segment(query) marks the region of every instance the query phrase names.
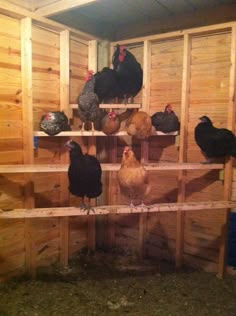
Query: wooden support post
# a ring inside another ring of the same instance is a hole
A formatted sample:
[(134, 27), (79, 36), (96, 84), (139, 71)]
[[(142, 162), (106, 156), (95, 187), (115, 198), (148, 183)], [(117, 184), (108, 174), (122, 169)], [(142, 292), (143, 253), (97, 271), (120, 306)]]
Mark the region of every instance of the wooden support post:
[(105, 67), (109, 67), (109, 55), (110, 51), (109, 48), (110, 46), (108, 41), (99, 41), (98, 44), (98, 65), (97, 70), (100, 71)]
[[(181, 124), (180, 129), (179, 152), (179, 163), (183, 163), (186, 162), (187, 156), (186, 144), (187, 138), (187, 128), (188, 124), (187, 120), (188, 116), (187, 114), (189, 97), (190, 79), (189, 81), (190, 73), (190, 56), (191, 48), (190, 37), (186, 34), (184, 37), (184, 41), (183, 62), (182, 85), (181, 108)], [(176, 268), (180, 268), (183, 263), (184, 239), (184, 212), (177, 211), (177, 216), (176, 242)], [(185, 187), (186, 171), (180, 170), (178, 177), (178, 202), (185, 202)]]
[[(142, 105), (142, 109), (148, 113), (150, 112), (150, 72), (151, 50), (151, 45), (150, 41), (144, 41), (143, 66), (143, 78)], [(140, 258), (143, 258), (145, 255), (145, 245), (146, 235), (147, 217), (147, 213), (141, 213), (139, 216), (139, 248), (138, 250)], [(146, 139), (141, 141), (141, 162), (142, 164), (146, 164), (148, 163), (149, 155), (149, 146), (148, 139)]]
[[(235, 99), (236, 89), (236, 26), (232, 27), (231, 44), (231, 66), (230, 71), (229, 94), (228, 115), (227, 120), (227, 128), (235, 134), (235, 125), (236, 103)], [(218, 277), (222, 278), (224, 276), (226, 268), (227, 245), (228, 239), (229, 219), (230, 213), (230, 209), (226, 209), (224, 215), (224, 221), (222, 225), (222, 231), (220, 243), (219, 260), (218, 273)], [(230, 157), (225, 164), (224, 177), (224, 199), (230, 201), (232, 193), (233, 168), (234, 158)]]
[[(108, 195), (107, 193), (108, 199), (108, 205), (116, 204), (116, 200), (117, 180), (117, 174), (115, 171), (111, 171), (110, 173), (109, 171), (108, 186)], [(115, 245), (115, 229), (116, 215), (109, 214), (107, 220), (107, 230), (108, 228), (107, 235), (107, 244), (109, 248), (113, 248)], [(115, 137), (109, 137), (109, 161), (112, 163), (116, 163), (117, 157), (117, 138)]]
[(146, 41), (148, 40), (144, 41), (144, 45), (143, 62), (143, 82), (142, 101), (142, 109), (148, 113), (150, 112), (149, 107), (150, 109), (150, 73), (151, 53), (151, 45), (150, 41)]
[[(147, 220), (147, 213), (143, 212), (145, 213), (140, 213), (139, 218), (139, 254), (140, 258), (144, 258), (145, 256), (145, 244), (146, 238)], [(144, 164), (148, 163), (149, 155), (149, 148), (148, 139), (141, 141), (141, 163)]]
[[(22, 87), (22, 98), (23, 120), (23, 127), (24, 149), (24, 164), (34, 164), (33, 139), (33, 111), (32, 106), (33, 102), (32, 93), (32, 22), (31, 18), (25, 18), (21, 20), (21, 65)], [(30, 219), (25, 219), (25, 240), (26, 262), (26, 268), (27, 272), (32, 276), (30, 277), (35, 277), (36, 271), (36, 257), (34, 241), (33, 242), (31, 227), (32, 227)], [(30, 173), (24, 175), (24, 179), (25, 181), (24, 186), (25, 208), (33, 208), (35, 203), (34, 198), (33, 175)]]
[[(70, 34), (68, 30), (60, 32), (60, 110), (64, 112), (68, 118), (69, 114), (69, 83), (70, 77), (69, 73), (70, 65), (70, 61), (69, 57), (70, 53)], [(68, 249), (69, 245), (69, 217), (64, 218), (60, 219), (60, 261), (64, 266), (68, 265), (68, 261), (69, 253)], [(60, 173), (60, 189), (61, 187), (60, 196), (60, 206), (69, 206), (68, 178), (66, 173)], [(61, 145), (61, 153), (60, 160), (61, 164), (69, 164), (69, 157), (67, 152), (63, 151), (64, 144), (65, 140), (62, 138)]]
[[(94, 251), (96, 246), (96, 221), (95, 217), (91, 216), (88, 216), (88, 246), (89, 250)], [(97, 70), (97, 63), (98, 65), (97, 56), (97, 41), (95, 40), (91, 40), (93, 41), (89, 41), (89, 53), (88, 68), (89, 70), (93, 70), (95, 73)], [(97, 137), (93, 136), (88, 139), (88, 154), (96, 156), (97, 151), (96, 148), (96, 138)], [(92, 204), (95, 205), (96, 203)]]
[[(94, 251), (96, 247), (96, 220), (95, 216), (88, 216), (88, 248), (90, 251)], [(88, 154), (96, 156), (96, 138), (94, 137), (90, 137), (88, 141)], [(91, 206), (96, 206), (96, 202), (91, 204), (93, 205)]]

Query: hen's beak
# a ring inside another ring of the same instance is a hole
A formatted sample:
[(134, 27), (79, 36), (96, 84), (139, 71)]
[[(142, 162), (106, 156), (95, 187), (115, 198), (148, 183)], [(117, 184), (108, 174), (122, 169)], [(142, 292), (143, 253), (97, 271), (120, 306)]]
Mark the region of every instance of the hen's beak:
[(73, 140), (69, 140), (63, 145), (66, 147), (70, 149), (72, 148), (72, 143), (71, 145), (72, 141)]
[(129, 151), (129, 147), (127, 145), (124, 149), (124, 154), (127, 154)]

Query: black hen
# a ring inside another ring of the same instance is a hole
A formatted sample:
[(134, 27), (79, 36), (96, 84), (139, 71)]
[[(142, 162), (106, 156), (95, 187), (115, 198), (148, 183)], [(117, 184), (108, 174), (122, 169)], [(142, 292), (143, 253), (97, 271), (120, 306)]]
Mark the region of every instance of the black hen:
[(95, 79), (95, 86), (94, 91), (97, 95), (100, 103), (105, 102), (103, 103), (108, 103), (113, 99), (118, 96), (118, 73), (114, 70), (107, 67), (105, 67), (100, 71), (98, 72), (94, 75)]
[(141, 90), (143, 82), (143, 72), (141, 66), (137, 61), (134, 55), (123, 46), (117, 45), (116, 51), (114, 52), (112, 60), (113, 68), (118, 73), (119, 77), (119, 83), (118, 81), (119, 88), (118, 97), (124, 99), (126, 103), (129, 97), (130, 98), (133, 103), (133, 99), (138, 93)]
[(160, 131), (164, 133), (168, 133), (176, 131), (179, 131), (180, 127), (180, 123), (178, 118), (175, 113), (172, 109), (172, 105), (168, 104), (167, 104), (165, 108), (164, 112), (157, 112), (151, 116), (152, 125), (154, 126), (157, 131)]
[(213, 158), (218, 158), (222, 157), (231, 156), (236, 157), (236, 139), (234, 134), (230, 130), (223, 128), (218, 128), (214, 127), (212, 122), (209, 117), (203, 116), (199, 118), (201, 122), (195, 127), (195, 141), (202, 151), (204, 155), (207, 159), (207, 162), (211, 162)]
[[(102, 192), (102, 187), (101, 176), (102, 172), (100, 163), (96, 157), (86, 154), (84, 155), (79, 144), (71, 140), (66, 143), (66, 145), (70, 151), (70, 163), (68, 171), (69, 185), (69, 189), (70, 193), (78, 197), (82, 197), (82, 203), (81, 208), (89, 212), (92, 208), (90, 205), (90, 199), (98, 197)], [(84, 200), (87, 196), (89, 200), (89, 203), (86, 207)]]
[(70, 126), (68, 122), (68, 118), (67, 117), (63, 111), (52, 111), (42, 116), (40, 123), (40, 130), (43, 131), (50, 136), (53, 136), (63, 131), (69, 131), (71, 130)]
[(94, 131), (94, 123), (98, 118), (101, 114), (101, 109), (99, 109), (99, 99), (97, 95), (94, 90), (95, 90), (95, 85), (96, 79), (93, 75), (91, 71), (88, 71), (87, 75), (86, 76), (86, 82), (84, 86), (82, 91), (78, 97), (77, 101), (78, 103), (78, 113), (82, 122), (83, 122), (82, 129), (83, 130), (84, 130), (84, 126), (86, 122), (91, 122), (92, 124), (92, 131)]

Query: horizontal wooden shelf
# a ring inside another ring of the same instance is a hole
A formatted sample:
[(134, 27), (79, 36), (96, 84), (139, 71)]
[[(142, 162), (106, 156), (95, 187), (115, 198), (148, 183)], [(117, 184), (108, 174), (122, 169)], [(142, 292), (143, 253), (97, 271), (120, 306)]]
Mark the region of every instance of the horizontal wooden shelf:
[[(32, 173), (55, 172), (67, 172), (69, 165), (67, 164), (49, 164), (51, 165), (43, 164), (23, 165), (17, 164), (19, 165), (0, 165), (0, 174), (5, 173)], [(146, 170), (150, 171), (167, 170), (204, 170), (221, 169), (225, 168), (223, 164), (212, 164), (190, 163), (150, 163), (148, 164), (143, 164)], [(101, 164), (101, 166), (103, 171), (117, 171), (121, 168), (119, 163), (113, 164), (111, 163)]]
[(115, 134), (111, 135), (107, 135), (101, 131), (99, 131), (95, 130), (94, 132), (90, 131), (83, 131), (80, 130), (76, 131), (64, 131), (54, 136), (50, 136), (45, 133), (42, 131), (36, 131), (34, 132), (34, 136), (43, 137), (63, 137), (80, 136), (118, 136), (126, 136), (128, 135), (126, 131), (120, 131)]
[[(99, 104), (99, 108), (106, 109), (137, 109), (141, 108), (141, 104), (121, 104), (123, 103), (119, 104), (118, 103), (116, 104)], [(69, 105), (71, 109), (78, 109), (78, 104), (71, 104)]]
[[(61, 137), (84, 136), (108, 136), (106, 137), (113, 136), (129, 136), (126, 131), (120, 131), (114, 134), (110, 135), (108, 135), (104, 133), (101, 131), (97, 131), (95, 130), (94, 132), (90, 131), (83, 131), (80, 130), (76, 131), (64, 131), (54, 136), (50, 136), (45, 133), (46, 132), (40, 131), (34, 131), (34, 136), (43, 137)], [(172, 136), (178, 135), (178, 131), (173, 132), (169, 133), (165, 133), (158, 131), (156, 131), (156, 134), (151, 135), (154, 136), (167, 136), (174, 135)]]
[[(189, 211), (212, 210), (230, 208), (236, 207), (236, 202), (228, 201), (206, 201), (202, 202), (198, 201), (199, 202), (173, 203), (165, 203), (150, 205), (143, 207), (138, 206), (131, 208), (130, 206), (122, 205), (102, 206), (94, 207), (94, 212), (90, 210), (89, 216), (92, 215), (121, 214), (143, 213), (164, 212)], [(4, 210), (0, 209), (0, 219), (21, 218), (31, 218), (54, 217), (77, 216), (83, 216), (88, 214), (79, 208), (73, 207), (54, 207), (52, 208), (42, 208), (24, 209), (20, 209)]]

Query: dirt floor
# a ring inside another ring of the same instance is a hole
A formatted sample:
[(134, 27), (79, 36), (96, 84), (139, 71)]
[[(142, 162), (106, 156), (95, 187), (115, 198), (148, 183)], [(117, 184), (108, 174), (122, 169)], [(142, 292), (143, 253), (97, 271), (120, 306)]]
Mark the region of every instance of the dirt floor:
[(132, 257), (99, 253), (95, 255), (80, 255), (72, 261), (69, 267), (65, 269), (55, 266), (48, 268), (40, 269), (37, 279), (33, 281), (22, 277), (0, 285), (0, 316), (18, 316), (22, 315), (37, 316), (46, 316), (50, 315), (61, 316), (119, 315), (146, 316), (203, 316), (207, 315), (214, 316), (236, 316), (236, 277), (229, 277), (223, 280), (219, 279), (213, 274), (190, 270), (183, 270), (176, 273), (171, 265), (164, 262), (159, 263), (147, 261), (139, 261)]

